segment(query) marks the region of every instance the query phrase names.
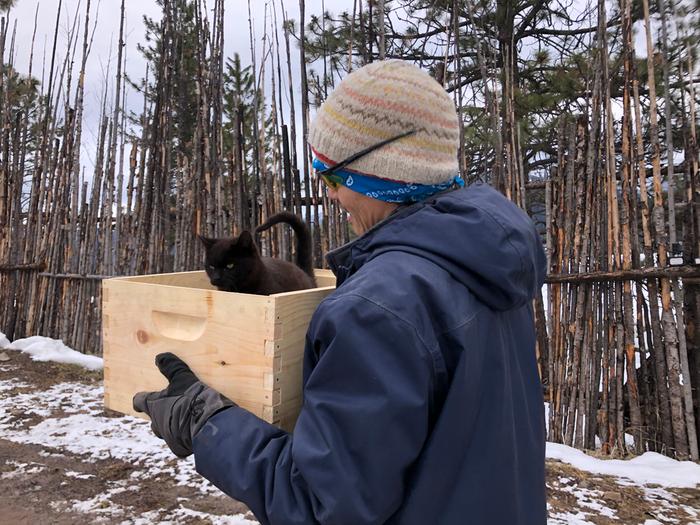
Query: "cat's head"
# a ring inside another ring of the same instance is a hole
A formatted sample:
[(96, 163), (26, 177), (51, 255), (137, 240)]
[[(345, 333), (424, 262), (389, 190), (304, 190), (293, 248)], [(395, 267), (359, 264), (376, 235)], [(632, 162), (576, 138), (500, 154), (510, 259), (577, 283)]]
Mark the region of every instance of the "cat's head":
[(231, 291), (239, 291), (247, 289), (247, 284), (256, 278), (259, 271), (261, 263), (259, 251), (250, 232), (245, 230), (236, 238), (210, 238), (202, 236), (198, 236), (205, 248), (205, 269), (211, 283), (220, 290)]

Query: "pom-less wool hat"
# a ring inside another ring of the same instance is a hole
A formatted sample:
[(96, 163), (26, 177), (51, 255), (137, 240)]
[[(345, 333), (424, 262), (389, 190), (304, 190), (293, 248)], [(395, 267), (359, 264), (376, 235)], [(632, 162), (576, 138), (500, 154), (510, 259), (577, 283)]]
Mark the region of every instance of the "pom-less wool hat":
[[(421, 69), (401, 60), (389, 60), (369, 64), (347, 75), (319, 109), (311, 125), (308, 139), (315, 156), (314, 167), (321, 170), (330, 167), (367, 148), (402, 134), (413, 132), (378, 148), (350, 163), (343, 172), (346, 176), (339, 181), (352, 189), (381, 199), (372, 192), (372, 186), (386, 188), (385, 183), (395, 183), (393, 193), (401, 193), (401, 187), (436, 188), (433, 193), (462, 181), (458, 176), (459, 122), (453, 101), (441, 85)], [(356, 179), (362, 179), (361, 189), (354, 187), (352, 174), (360, 175)], [(405, 199), (383, 199), (397, 202)]]

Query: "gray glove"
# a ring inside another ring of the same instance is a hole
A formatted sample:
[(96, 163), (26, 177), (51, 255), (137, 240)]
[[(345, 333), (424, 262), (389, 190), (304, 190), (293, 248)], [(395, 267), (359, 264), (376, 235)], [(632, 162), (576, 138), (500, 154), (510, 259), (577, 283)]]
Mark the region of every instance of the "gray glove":
[(164, 353), (156, 356), (156, 365), (169, 382), (168, 388), (158, 392), (138, 392), (133, 399), (133, 406), (136, 411), (145, 413), (152, 419), (151, 427), (156, 436), (165, 440), (172, 452), (179, 457), (186, 457), (193, 453), (192, 442), (195, 435), (211, 416), (223, 409), (236, 405), (234, 403), (200, 381), (191, 370), (188, 365), (172, 353)]

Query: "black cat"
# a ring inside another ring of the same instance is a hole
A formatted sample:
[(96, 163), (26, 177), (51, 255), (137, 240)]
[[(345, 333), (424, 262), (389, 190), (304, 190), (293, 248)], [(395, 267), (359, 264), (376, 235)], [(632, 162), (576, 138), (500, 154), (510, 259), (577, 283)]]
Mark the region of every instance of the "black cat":
[(205, 257), (206, 271), (212, 285), (223, 291), (265, 295), (317, 287), (313, 272), (311, 236), (307, 224), (294, 214), (287, 212), (281, 212), (271, 217), (268, 221), (257, 228), (256, 232), (264, 231), (276, 224), (283, 222), (291, 225), (297, 237), (297, 264), (270, 257), (262, 257), (250, 231), (244, 231), (236, 238), (210, 238), (199, 236), (205, 247), (206, 253)]

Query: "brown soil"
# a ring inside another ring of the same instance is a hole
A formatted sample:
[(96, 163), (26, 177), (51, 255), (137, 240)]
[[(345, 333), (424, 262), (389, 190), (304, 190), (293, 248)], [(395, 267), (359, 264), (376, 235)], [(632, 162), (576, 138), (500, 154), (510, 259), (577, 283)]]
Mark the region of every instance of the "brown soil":
[[(34, 390), (44, 390), (54, 385), (67, 382), (79, 382), (87, 384), (95, 384), (101, 382), (103, 377), (102, 371), (91, 371), (74, 365), (50, 362), (41, 362), (33, 361), (29, 355), (14, 350), (0, 350), (9, 356), (10, 361), (0, 363), (0, 379), (7, 379), (14, 376), (18, 380), (31, 385)], [(10, 371), (2, 372), (3, 365), (21, 368), (21, 373), (18, 377)]]
[[(688, 525), (698, 525), (700, 517), (700, 488), (690, 489), (669, 488), (663, 489), (673, 501), (645, 494), (645, 489), (661, 488), (655, 485), (648, 485), (644, 487), (621, 485), (614, 477), (595, 474), (579, 470), (566, 463), (554, 460), (547, 460), (547, 481), (550, 515), (565, 513), (575, 514), (579, 511), (587, 513), (586, 520), (597, 525), (642, 524), (647, 520), (656, 520), (663, 524), (670, 523)], [(580, 500), (572, 493), (584, 494), (583, 498), (614, 510), (615, 518), (602, 515), (581, 504)], [(696, 511), (697, 515), (692, 515), (692, 510)]]
[[(37, 445), (17, 443), (0, 438), (0, 525), (42, 524), (71, 525), (78, 523), (119, 523), (153, 511), (158, 511), (158, 520), (170, 520), (169, 514), (180, 506), (214, 516), (246, 514), (248, 519), (255, 520), (244, 505), (223, 495), (204, 495), (186, 486), (178, 486), (175, 479), (165, 472), (156, 478), (133, 480), (130, 476), (140, 469), (120, 459), (95, 460), (60, 449)], [(6, 351), (12, 360), (0, 364), (0, 380), (11, 380), (28, 385), (0, 392), (2, 397), (42, 390), (63, 382), (78, 382), (86, 384), (98, 384), (101, 380), (101, 373), (87, 371), (76, 366), (32, 361), (27, 355), (12, 351)], [(116, 506), (124, 510), (124, 515), (112, 515), (93, 512), (87, 515), (73, 509), (73, 503), (89, 500), (108, 495), (101, 505), (105, 507)], [(40, 422), (39, 416), (10, 410), (14, 428), (28, 428)], [(210, 519), (197, 517), (178, 517), (176, 523), (191, 524), (211, 523)], [(113, 411), (104, 411), (101, 416), (118, 418), (123, 416)], [(51, 417), (61, 417), (62, 410), (53, 411)], [(114, 490), (119, 487), (127, 488), (122, 493)]]
[[(79, 456), (66, 452), (35, 445), (17, 444), (0, 438), (0, 475), (12, 472), (18, 463), (27, 464), (26, 471), (2, 480), (0, 494), (1, 523), (14, 524), (25, 523), (34, 525), (40, 523), (65, 524), (86, 523), (86, 516), (72, 510), (70, 502), (88, 500), (104, 494), (114, 487), (115, 482), (123, 481), (126, 486), (130, 485), (129, 475), (136, 469), (132, 465), (115, 459), (86, 462)], [(128, 510), (127, 516), (110, 517), (106, 515), (100, 523), (121, 523), (124, 519), (157, 509), (161, 510), (164, 518), (181, 504), (193, 510), (215, 515), (232, 515), (248, 512), (243, 504), (222, 496), (192, 494), (191, 488), (175, 486), (175, 480), (166, 474), (157, 479), (139, 480), (137, 490), (129, 490), (109, 496), (109, 501)], [(203, 523), (197, 517), (178, 523)], [(86, 478), (67, 477), (66, 472), (77, 473)]]
[[(214, 517), (244, 513), (248, 519), (255, 520), (244, 505), (221, 494), (205, 494), (178, 483), (167, 471), (150, 478), (133, 478), (131, 474), (139, 474), (139, 467), (119, 459), (96, 460), (58, 448), (14, 442), (0, 438), (0, 524), (31, 524), (120, 523), (146, 515), (146, 522), (153, 523), (168, 519), (172, 523), (210, 523)], [(666, 489), (657, 493), (644, 487), (620, 485), (615, 478), (587, 473), (557, 461), (547, 461), (547, 479), (550, 523), (566, 523), (562, 515), (577, 515), (595, 525), (641, 524), (653, 519), (661, 523), (691, 524), (700, 521), (700, 489)], [(101, 373), (91, 372), (72, 365), (34, 362), (26, 355), (13, 351), (6, 351), (11, 360), (0, 364), (0, 381), (15, 381), (18, 387), (0, 392), (0, 397), (45, 390), (58, 383), (73, 382), (95, 385), (101, 382)], [(14, 428), (28, 428), (40, 422), (41, 417), (19, 411), (11, 412)], [(73, 504), (94, 499), (99, 503), (87, 514), (75, 509)], [(183, 507), (202, 515), (171, 517), (174, 511)], [(611, 509), (617, 519), (607, 516), (595, 506)], [(111, 411), (105, 411), (99, 416), (117, 418), (123, 416)], [(108, 509), (119, 508), (122, 514), (115, 515)], [(59, 408), (51, 417), (62, 417)]]

